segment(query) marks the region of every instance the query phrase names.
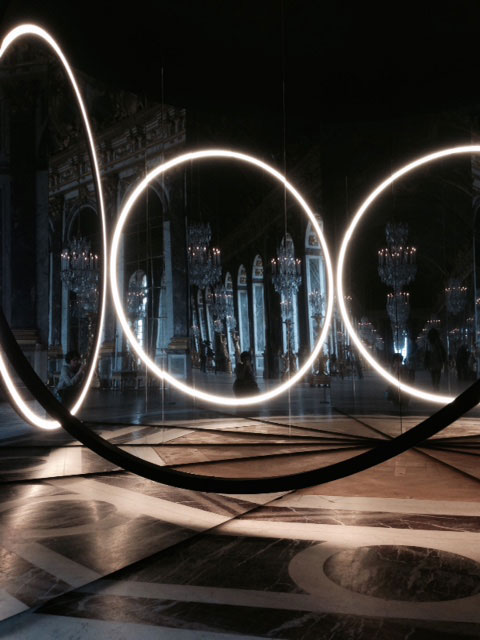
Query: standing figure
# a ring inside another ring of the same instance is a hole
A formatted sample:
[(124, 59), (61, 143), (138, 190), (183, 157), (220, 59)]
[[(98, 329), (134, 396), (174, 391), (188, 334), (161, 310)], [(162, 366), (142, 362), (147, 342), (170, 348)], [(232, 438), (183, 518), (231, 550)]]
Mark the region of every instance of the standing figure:
[(425, 368), (430, 371), (432, 383), (434, 390), (439, 390), (440, 384), (441, 372), (447, 360), (445, 348), (442, 343), (438, 332), (435, 328), (431, 328), (427, 335), (427, 343), (425, 353)]
[(469, 375), (469, 351), (466, 345), (462, 344), (458, 349), (456, 355), (456, 362), (457, 376), (459, 381), (464, 381), (468, 379)]
[(234, 393), (237, 397), (246, 396), (259, 393), (259, 389), (254, 376), (250, 352), (245, 351), (240, 354), (240, 360), (237, 364), (235, 374), (236, 372), (236, 378), (233, 385), (233, 389)]
[(57, 399), (63, 404), (68, 407), (72, 405), (83, 380), (85, 369), (85, 365), (81, 363), (80, 354), (75, 350), (71, 350), (65, 356), (65, 363), (62, 368), (59, 380), (54, 392)]
[(205, 343), (207, 366), (208, 369), (213, 370), (215, 366), (214, 357), (215, 359), (215, 354), (212, 348), (211, 347), (211, 342), (208, 340), (206, 340)]
[(200, 345), (200, 371), (205, 372), (206, 372), (206, 365), (207, 361), (206, 346), (205, 341), (202, 341)]
[[(407, 368), (403, 363), (403, 358), (402, 353), (393, 353), (391, 371), (392, 375), (399, 381), (404, 382), (409, 381), (409, 372)], [(409, 396), (405, 395), (397, 386), (390, 384), (387, 389), (386, 396), (388, 400), (392, 401), (395, 406), (407, 406), (409, 401)]]

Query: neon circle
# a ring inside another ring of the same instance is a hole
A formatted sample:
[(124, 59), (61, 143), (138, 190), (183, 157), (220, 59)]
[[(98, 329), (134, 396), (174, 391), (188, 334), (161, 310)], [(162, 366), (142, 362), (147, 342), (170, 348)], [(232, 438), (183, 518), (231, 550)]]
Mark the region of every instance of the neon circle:
[[(244, 406), (262, 403), (281, 394), (302, 378), (317, 357), (328, 333), (333, 309), (333, 271), (327, 244), (313, 212), (298, 191), (291, 185), (283, 175), (265, 163), (251, 156), (242, 153), (220, 149), (208, 149), (181, 155), (159, 165), (149, 172), (132, 192), (122, 209), (113, 236), (110, 257), (110, 280), (114, 305), (125, 335), (138, 356), (150, 370), (158, 377), (169, 382), (173, 386), (184, 393), (201, 400), (226, 406)], [(120, 298), (117, 279), (117, 258), (119, 242), (124, 225), (133, 206), (151, 181), (175, 167), (187, 162), (205, 158), (225, 158), (238, 160), (258, 167), (281, 182), (302, 207), (319, 237), (326, 264), (328, 285), (327, 309), (323, 328), (318, 340), (309, 358), (295, 375), (275, 389), (258, 395), (240, 398), (218, 396), (194, 389), (178, 380), (160, 368), (145, 353), (129, 327)]]
[(417, 168), (439, 159), (463, 154), (480, 153), (480, 145), (465, 145), (446, 149), (426, 155), (402, 167), (385, 180), (374, 189), (356, 212), (344, 236), (340, 250), (337, 267), (337, 285), (338, 301), (343, 320), (352, 339), (361, 354), (378, 373), (388, 382), (396, 386), (403, 391), (420, 399), (442, 404), (452, 402), (455, 398), (451, 396), (446, 396), (422, 391), (401, 382), (384, 369), (366, 349), (359, 338), (350, 321), (345, 304), (343, 284), (343, 271), (345, 258), (348, 246), (354, 232), (359, 222), (370, 206), (382, 192), (399, 178)]
[[(94, 140), (85, 106), (78, 86), (71, 68), (59, 46), (53, 38), (41, 27), (31, 24), (24, 24), (16, 27), (7, 34), (3, 40), (0, 49), (0, 60), (13, 42), (18, 38), (25, 35), (33, 35), (41, 38), (51, 47), (61, 62), (73, 88), (82, 117), (88, 141), (89, 153), (92, 164), (100, 210), (102, 226), (102, 235), (104, 252), (103, 279), (104, 284), (100, 304), (100, 310), (97, 331), (97, 341), (95, 345), (91, 365), (88, 371), (80, 394), (75, 404), (70, 411), (73, 415), (79, 410), (87, 394), (97, 364), (104, 321), (106, 301), (107, 264), (108, 266), (107, 249), (106, 222), (100, 173), (95, 148)], [(45, 429), (55, 429), (61, 426), (59, 422), (43, 418), (30, 409), (19, 393), (17, 388), (9, 373), (4, 359), (0, 353), (0, 372), (11, 397), (18, 410), (27, 421), (35, 426)]]

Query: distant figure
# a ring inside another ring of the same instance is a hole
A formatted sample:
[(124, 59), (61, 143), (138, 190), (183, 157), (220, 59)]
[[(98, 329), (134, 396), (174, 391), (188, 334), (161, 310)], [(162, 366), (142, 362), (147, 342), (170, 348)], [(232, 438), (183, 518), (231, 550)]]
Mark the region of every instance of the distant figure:
[(431, 328), (427, 335), (427, 343), (425, 353), (425, 368), (430, 371), (432, 383), (434, 390), (439, 390), (440, 384), (441, 372), (447, 360), (445, 348), (442, 343), (438, 332), (435, 328)]
[(358, 354), (354, 354), (354, 363), (358, 378), (363, 380), (363, 374), (362, 363), (359, 355)]
[(467, 367), (467, 379), (471, 381), (475, 381), (477, 378), (477, 361), (475, 356), (475, 352), (473, 349), (472, 352), (469, 352), (469, 357)]
[[(404, 382), (409, 381), (409, 372), (407, 368), (403, 363), (403, 358), (402, 353), (393, 353), (391, 371), (392, 375), (399, 381)], [(394, 385), (389, 385), (387, 389), (386, 396), (388, 400), (392, 401), (395, 406), (408, 405), (409, 397), (404, 395), (399, 388)]]
[(259, 393), (259, 389), (255, 379), (251, 359), (251, 354), (245, 350), (240, 356), (240, 360), (237, 364), (235, 374), (236, 372), (236, 378), (233, 385), (234, 394), (238, 397), (252, 395)]
[(330, 375), (332, 375), (332, 376), (337, 374), (337, 357), (335, 353), (333, 352), (330, 357), (329, 362), (329, 367)]
[(204, 341), (202, 341), (200, 345), (200, 369), (202, 372), (206, 372), (207, 355), (206, 354), (206, 345)]
[(77, 395), (84, 377), (85, 366), (81, 362), (80, 354), (75, 350), (71, 350), (65, 356), (65, 363), (62, 367), (60, 378), (55, 390), (55, 395), (60, 402), (66, 406), (73, 405), (74, 400)]
[(456, 366), (457, 373), (457, 377), (459, 381), (464, 381), (469, 379), (469, 356), (470, 356), (468, 348), (462, 344), (457, 350), (455, 362)]
[(409, 351), (409, 355), (406, 359), (404, 365), (406, 368), (408, 375), (408, 381), (412, 384), (415, 380), (416, 370), (418, 351), (418, 349), (415, 341), (410, 340)]
[(208, 339), (205, 342), (206, 355), (207, 363), (207, 368), (211, 369), (212, 370), (214, 368), (215, 364), (214, 360), (215, 356), (215, 354), (212, 348), (211, 347), (211, 343)]

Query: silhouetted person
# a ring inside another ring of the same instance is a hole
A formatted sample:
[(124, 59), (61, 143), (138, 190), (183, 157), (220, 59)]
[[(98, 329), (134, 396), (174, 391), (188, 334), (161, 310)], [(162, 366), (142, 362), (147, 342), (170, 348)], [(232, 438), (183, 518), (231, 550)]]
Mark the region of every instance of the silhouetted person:
[[(409, 372), (407, 368), (403, 363), (403, 358), (402, 354), (398, 352), (393, 354), (392, 360), (391, 373), (398, 381), (403, 382), (409, 381)], [(402, 393), (400, 389), (394, 385), (390, 385), (387, 389), (387, 399), (393, 402), (395, 406), (403, 405), (406, 406), (409, 398)]]
[(441, 371), (447, 361), (445, 348), (442, 343), (438, 332), (435, 328), (431, 328), (427, 335), (427, 343), (425, 353), (425, 368), (430, 371), (433, 389), (438, 390), (440, 386)]
[(206, 350), (206, 345), (204, 341), (202, 341), (200, 345), (200, 369), (202, 372), (206, 372), (207, 357)]
[(207, 363), (207, 368), (212, 369), (214, 368), (215, 364), (214, 360), (215, 356), (215, 354), (212, 348), (211, 347), (211, 343), (208, 339), (205, 342), (206, 355)]
[(466, 346), (462, 344), (457, 350), (455, 364), (456, 364), (457, 376), (459, 381), (463, 381), (468, 380), (469, 376), (469, 352)]
[(80, 354), (75, 350), (71, 350), (65, 356), (65, 363), (62, 368), (58, 384), (55, 389), (55, 395), (65, 406), (69, 406), (73, 405), (74, 400), (78, 393), (84, 377), (84, 372), (85, 366), (81, 362)]
[(255, 379), (251, 359), (251, 354), (245, 350), (240, 356), (240, 360), (237, 364), (235, 374), (236, 372), (236, 378), (233, 385), (234, 394), (238, 397), (252, 395), (259, 393), (259, 389)]

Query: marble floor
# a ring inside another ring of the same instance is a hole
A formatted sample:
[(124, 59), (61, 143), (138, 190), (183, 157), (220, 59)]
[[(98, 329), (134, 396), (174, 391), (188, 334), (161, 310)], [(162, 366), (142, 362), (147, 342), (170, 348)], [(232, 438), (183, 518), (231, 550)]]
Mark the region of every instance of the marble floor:
[[(466, 416), (423, 446), (359, 474), (316, 487), (279, 494), (223, 495), (176, 489), (140, 478), (114, 467), (60, 432), (41, 433), (26, 429), (0, 434), (0, 638), (51, 639), (115, 638), (218, 639), (236, 638), (319, 639), (445, 639), (480, 638), (480, 421)], [(154, 415), (141, 426), (126, 414), (116, 425), (90, 425), (105, 437), (144, 459), (199, 475), (261, 477), (317, 467), (354, 455), (419, 423), (421, 416), (345, 415), (333, 410), (322, 415), (214, 416), (155, 422)]]

